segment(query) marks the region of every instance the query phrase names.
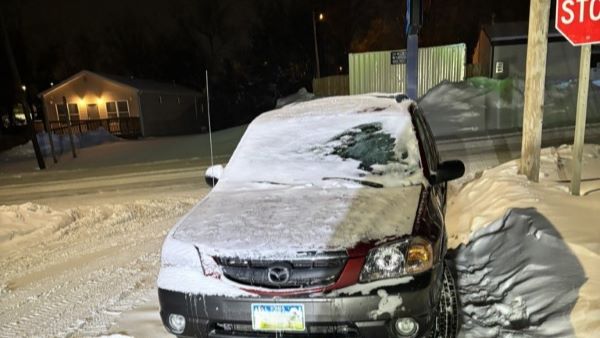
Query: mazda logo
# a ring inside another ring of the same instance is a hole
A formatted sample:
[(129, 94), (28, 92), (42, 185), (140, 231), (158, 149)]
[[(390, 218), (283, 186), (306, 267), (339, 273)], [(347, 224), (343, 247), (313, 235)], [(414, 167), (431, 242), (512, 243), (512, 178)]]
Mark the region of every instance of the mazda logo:
[(285, 283), (289, 281), (290, 275), (290, 270), (288, 267), (282, 266), (273, 266), (268, 269), (268, 280), (272, 283), (277, 284), (281, 284)]

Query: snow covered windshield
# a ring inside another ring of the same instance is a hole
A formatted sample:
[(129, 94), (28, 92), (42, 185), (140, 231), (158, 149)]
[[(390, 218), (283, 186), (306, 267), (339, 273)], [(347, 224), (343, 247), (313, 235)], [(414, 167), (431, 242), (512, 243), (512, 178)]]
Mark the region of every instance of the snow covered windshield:
[(420, 184), (423, 180), (418, 145), (407, 108), (410, 102), (399, 104), (393, 100), (368, 96), (356, 96), (323, 99), (291, 106), (263, 114), (250, 125), (227, 166), (224, 175), (218, 185), (217, 189), (258, 189), (262, 187), (287, 186), (349, 187), (367, 186), (376, 188)]

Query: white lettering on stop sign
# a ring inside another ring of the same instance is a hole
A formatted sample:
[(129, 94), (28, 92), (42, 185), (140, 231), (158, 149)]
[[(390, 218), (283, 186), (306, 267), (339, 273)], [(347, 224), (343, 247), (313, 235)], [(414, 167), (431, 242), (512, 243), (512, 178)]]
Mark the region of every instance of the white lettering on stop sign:
[[(586, 21), (586, 14), (588, 15), (587, 17), (593, 21), (600, 21), (600, 4), (598, 4), (599, 0), (565, 0), (562, 4), (562, 15), (560, 19), (563, 24), (570, 24), (574, 22), (576, 15), (576, 10), (579, 17), (579, 23), (582, 23)], [(579, 5), (577, 9), (575, 7), (576, 1)], [(589, 6), (585, 5), (589, 2)]]

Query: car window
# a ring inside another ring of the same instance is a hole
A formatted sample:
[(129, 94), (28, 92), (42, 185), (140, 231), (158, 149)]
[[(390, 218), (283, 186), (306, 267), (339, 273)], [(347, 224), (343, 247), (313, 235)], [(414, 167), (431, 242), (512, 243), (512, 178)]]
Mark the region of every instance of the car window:
[(430, 128), (425, 119), (423, 115), (422, 111), (418, 110), (415, 115), (415, 121), (425, 154), (428, 167), (430, 172), (436, 172), (439, 161), (439, 157), (435, 143), (435, 140)]
[[(396, 138), (389, 134), (382, 132), (382, 123), (370, 123), (356, 126), (334, 137), (330, 142), (334, 143), (333, 149), (329, 155), (339, 156), (344, 159), (353, 159), (361, 162), (357, 168), (376, 174), (383, 174), (383, 169), (387, 166), (394, 166), (400, 169), (408, 175), (412, 175), (418, 168), (417, 163), (407, 161), (408, 157), (408, 150), (404, 148), (402, 144), (396, 145)], [(394, 150), (400, 148), (398, 152)]]

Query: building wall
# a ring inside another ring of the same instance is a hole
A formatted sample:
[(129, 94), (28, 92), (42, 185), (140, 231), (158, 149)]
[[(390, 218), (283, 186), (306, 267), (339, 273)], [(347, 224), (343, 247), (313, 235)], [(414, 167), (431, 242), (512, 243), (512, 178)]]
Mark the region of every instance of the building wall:
[[(403, 51), (383, 51), (381, 52), (373, 52), (349, 54), (349, 78), (350, 94), (359, 94), (376, 92), (391, 93), (405, 92), (406, 86), (406, 62), (393, 63), (392, 54), (396, 56), (405, 52)], [(453, 45), (423, 48), (419, 48), (419, 76), (418, 95), (422, 96), (430, 89), (444, 81), (457, 82), (464, 80), (466, 69), (466, 44), (456, 44)]]
[[(580, 49), (572, 46), (567, 41), (549, 42), (548, 47), (546, 73), (547, 71), (546, 79), (549, 81), (558, 81), (578, 78), (579, 67)], [(495, 46), (493, 55), (492, 72), (496, 62), (500, 61), (504, 62), (506, 74), (511, 77), (525, 77), (526, 60), (527, 50), (527, 44), (518, 44), (514, 45), (509, 45)]]
[(68, 104), (77, 104), (80, 119), (89, 119), (88, 104), (96, 104), (98, 109), (99, 118), (103, 119), (108, 118), (106, 102), (128, 101), (129, 110), (130, 116), (135, 117), (140, 115), (137, 90), (129, 87), (116, 84), (97, 75), (88, 73), (65, 84), (45, 95), (43, 99), (44, 103), (44, 108), (48, 115), (49, 121), (58, 121), (58, 117), (56, 104), (63, 102), (63, 96), (66, 97)]
[(206, 120), (203, 116), (201, 102), (194, 102), (199, 98), (190, 94), (183, 95), (142, 92), (140, 96), (142, 115), (141, 121), (142, 125), (142, 131), (144, 136), (161, 136), (170, 135), (187, 134), (199, 132), (204, 125)]

